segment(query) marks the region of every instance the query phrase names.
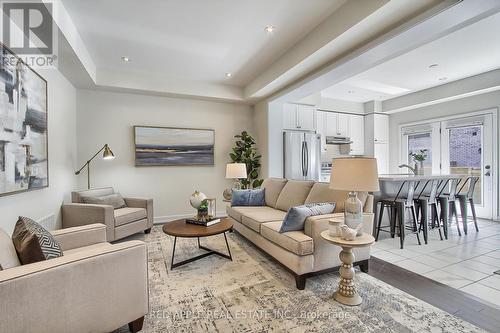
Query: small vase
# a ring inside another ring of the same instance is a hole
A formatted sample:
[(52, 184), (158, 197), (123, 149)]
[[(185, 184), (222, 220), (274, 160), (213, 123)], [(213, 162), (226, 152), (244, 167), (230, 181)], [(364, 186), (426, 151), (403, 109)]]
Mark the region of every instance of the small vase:
[(415, 174), (418, 175), (424, 175), (424, 170), (423, 161), (417, 161), (419, 162), (415, 162)]

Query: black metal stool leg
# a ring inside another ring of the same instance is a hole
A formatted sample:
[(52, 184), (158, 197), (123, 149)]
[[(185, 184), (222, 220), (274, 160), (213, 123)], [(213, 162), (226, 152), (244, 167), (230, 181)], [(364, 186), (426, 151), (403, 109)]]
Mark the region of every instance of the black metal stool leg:
[(476, 232), (478, 232), (479, 231), (478, 226), (476, 213), (473, 198), (470, 198), (469, 201), (471, 207), (471, 211), (473, 216), (473, 220), (475, 225)]

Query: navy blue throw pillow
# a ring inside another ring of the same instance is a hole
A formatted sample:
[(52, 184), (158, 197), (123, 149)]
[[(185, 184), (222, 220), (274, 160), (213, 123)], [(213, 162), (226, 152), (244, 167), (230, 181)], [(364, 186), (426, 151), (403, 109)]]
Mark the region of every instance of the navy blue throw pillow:
[(265, 189), (245, 189), (243, 190), (233, 190), (232, 193), (231, 206), (265, 206)]
[(329, 214), (333, 213), (335, 207), (335, 203), (315, 203), (313, 204), (308, 204), (299, 206), (291, 207), (288, 211), (286, 215), (279, 231), (281, 233), (289, 231), (296, 231), (303, 230), (306, 219), (311, 216)]

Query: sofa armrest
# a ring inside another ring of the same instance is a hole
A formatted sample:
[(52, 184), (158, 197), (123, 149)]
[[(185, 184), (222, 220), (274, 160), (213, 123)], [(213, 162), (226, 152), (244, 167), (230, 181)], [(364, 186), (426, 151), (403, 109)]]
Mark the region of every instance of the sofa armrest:
[(146, 245), (140, 241), (132, 241), (75, 253), (53, 259), (16, 267), (0, 272), (0, 289), (2, 297), (0, 304), (0, 321), (2, 325), (2, 331), (14, 333), (19, 332), (30, 332), (36, 327), (38, 332), (110, 332), (147, 314), (148, 310), (147, 253)]
[(147, 210), (148, 227), (151, 228), (153, 225), (154, 216), (153, 203), (153, 199), (130, 198), (129, 198), (124, 198), (125, 202), (128, 207), (141, 208), (143, 208)]
[(368, 194), (367, 198), (365, 202), (365, 204), (363, 209), (364, 213), (373, 213), (374, 196), (372, 194)]
[(106, 242), (106, 226), (103, 224), (91, 224), (83, 226), (61, 229), (51, 231), (51, 233), (64, 251), (100, 243)]
[(106, 237), (107, 241), (114, 241), (114, 206), (106, 205), (72, 203), (71, 203), (62, 205), (62, 224), (63, 228), (73, 227), (98, 223), (106, 225)]

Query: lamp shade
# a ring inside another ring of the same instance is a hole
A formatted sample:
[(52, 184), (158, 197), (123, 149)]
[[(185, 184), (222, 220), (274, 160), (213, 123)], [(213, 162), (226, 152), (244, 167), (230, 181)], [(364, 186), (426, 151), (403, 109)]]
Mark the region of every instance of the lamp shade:
[(107, 144), (104, 147), (103, 155), (103, 159), (113, 159), (115, 158), (114, 154), (111, 150)]
[(246, 165), (245, 163), (230, 163), (226, 165), (226, 178), (229, 179), (242, 179), (247, 178), (247, 174)]
[(378, 177), (377, 162), (375, 158), (357, 157), (348, 157), (344, 158), (334, 158), (332, 161), (332, 170), (330, 180), (330, 189), (358, 192), (361, 191), (374, 192), (379, 191), (379, 184)]

